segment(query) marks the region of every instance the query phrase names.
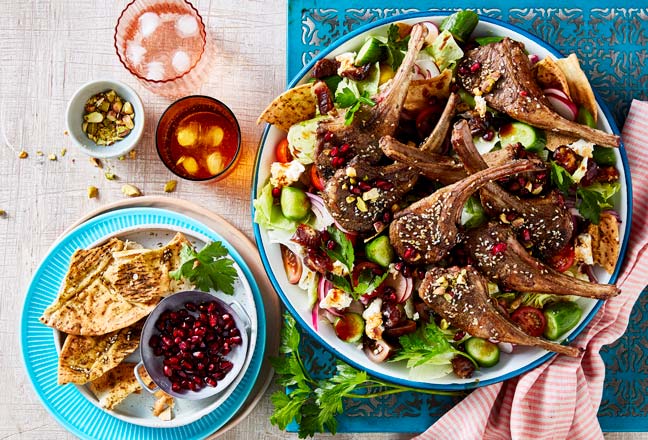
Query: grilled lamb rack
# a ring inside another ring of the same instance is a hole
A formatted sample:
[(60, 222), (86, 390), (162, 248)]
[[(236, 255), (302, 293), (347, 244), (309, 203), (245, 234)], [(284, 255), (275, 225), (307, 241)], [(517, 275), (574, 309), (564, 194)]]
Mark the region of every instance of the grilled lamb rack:
[(517, 240), (510, 226), (492, 222), (466, 232), (465, 248), (476, 265), (484, 275), (506, 289), (524, 292), (544, 293), (562, 295), (573, 295), (590, 298), (605, 299), (618, 295), (620, 291), (615, 285), (590, 283), (558, 272), (531, 256)]
[[(518, 197), (509, 193), (496, 183), (492, 182), (485, 185), (480, 191), (482, 205), (491, 216), (503, 214), (504, 220), (511, 223), (517, 233), (526, 235), (525, 242), (531, 242), (543, 256), (551, 256), (563, 249), (572, 237), (574, 226), (572, 216), (565, 205), (561, 195), (555, 190), (545, 196), (526, 199), (522, 200)], [(455, 124), (452, 135), (452, 144), (455, 151), (462, 161), (468, 173), (474, 173), (485, 169), (489, 166), (479, 153), (474, 145), (470, 129), (466, 121), (461, 121)]]
[(449, 252), (461, 239), (458, 227), (463, 207), (470, 196), (482, 186), (495, 179), (526, 171), (538, 171), (537, 165), (526, 159), (495, 167), (488, 168), (451, 185), (441, 188), (426, 198), (422, 199), (396, 214), (390, 226), (390, 240), (396, 251), (407, 263), (435, 263), (447, 256)]
[[(372, 164), (377, 162), (384, 156), (378, 145), (380, 137), (387, 135), (393, 135), (398, 125), (401, 110), (404, 103), (412, 76), (412, 70), (418, 54), (422, 47), (428, 30), (424, 25), (419, 24), (412, 27), (407, 53), (389, 87), (384, 94), (377, 97), (377, 104), (372, 107), (363, 107), (355, 115), (352, 123), (346, 126), (343, 114), (321, 121), (318, 125), (315, 152), (315, 164), (320, 176), (326, 180), (332, 177), (336, 169), (340, 168), (344, 158), (352, 158), (358, 156), (364, 161)], [(343, 156), (332, 153), (340, 150), (346, 144), (345, 152)]]
[(518, 120), (539, 128), (559, 133), (578, 137), (602, 146), (618, 147), (620, 143), (619, 137), (563, 118), (552, 109), (547, 99), (534, 78), (529, 60), (521, 43), (506, 38), (499, 42), (482, 46), (467, 52), (458, 69), (458, 78), (461, 86), (472, 93), (481, 95), (492, 108), (505, 113)]
[(535, 346), (554, 352), (576, 357), (580, 354), (581, 349), (551, 342), (546, 339), (530, 336), (500, 314), (490, 300), (486, 281), (471, 265), (464, 268), (454, 267), (446, 269), (442, 268), (433, 268), (428, 271), (418, 290), (420, 298), (433, 310), (452, 325), (476, 337), (527, 346)]

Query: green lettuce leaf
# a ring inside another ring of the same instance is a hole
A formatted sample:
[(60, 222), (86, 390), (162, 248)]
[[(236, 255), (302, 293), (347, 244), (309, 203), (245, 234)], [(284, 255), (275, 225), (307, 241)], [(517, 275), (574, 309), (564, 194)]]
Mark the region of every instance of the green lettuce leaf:
[(279, 205), (274, 204), (274, 199), (272, 195), (272, 185), (269, 183), (264, 186), (259, 195), (254, 201), (253, 205), (255, 209), (254, 220), (260, 226), (267, 229), (279, 229), (289, 231), (295, 231), (297, 227), (297, 223), (286, 218), (283, 214)]

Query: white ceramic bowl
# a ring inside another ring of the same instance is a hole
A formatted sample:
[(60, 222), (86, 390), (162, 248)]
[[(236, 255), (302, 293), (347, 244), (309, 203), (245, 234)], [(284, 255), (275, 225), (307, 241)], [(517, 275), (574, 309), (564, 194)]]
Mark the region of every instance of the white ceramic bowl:
[[(521, 374), (539, 365), (554, 355), (542, 349), (530, 347), (516, 347), (513, 355), (502, 353), (501, 360), (495, 367), (478, 370), (470, 379), (461, 379), (451, 374), (441, 378), (423, 381), (410, 377), (404, 362), (373, 363), (355, 344), (348, 344), (337, 338), (331, 326), (321, 323), (318, 332), (313, 328), (307, 294), (300, 288), (288, 282), (283, 268), (279, 245), (270, 241), (266, 231), (254, 224), (255, 236), (263, 262), (272, 282), (287, 308), (300, 324), (312, 336), (344, 361), (381, 379), (400, 384), (419, 388), (443, 390), (454, 390), (469, 389), (496, 383)], [(370, 24), (339, 39), (306, 66), (288, 86), (292, 87), (307, 81), (314, 63), (323, 57), (333, 57), (338, 54), (358, 49), (368, 35), (386, 35), (386, 30), (390, 23), (400, 21), (412, 24), (421, 21), (430, 21), (438, 25), (445, 15), (427, 12), (393, 17)], [(616, 153), (620, 176), (621, 190), (615, 203), (622, 221), (620, 235), (622, 246), (615, 273), (611, 276), (598, 267), (595, 274), (602, 283), (612, 282), (616, 280), (624, 253), (629, 232), (631, 211), (631, 184), (625, 152), (622, 146)], [(473, 36), (507, 36), (524, 43), (529, 53), (538, 54), (541, 58), (546, 56), (563, 57), (557, 51), (534, 36), (509, 24), (497, 20), (481, 17)], [(256, 163), (253, 197), (257, 195), (269, 177), (270, 164), (274, 161), (274, 147), (287, 133), (268, 125), (261, 141)], [(593, 317), (603, 303), (597, 300), (582, 298), (577, 300), (584, 312), (580, 323), (562, 339), (573, 340)], [(599, 128), (609, 132), (619, 133), (610, 113), (599, 100)]]
[[(69, 101), (66, 112), (66, 121), (68, 133), (74, 142), (84, 153), (97, 158), (112, 158), (121, 156), (127, 153), (137, 145), (144, 131), (145, 116), (142, 102), (139, 96), (131, 87), (120, 81), (107, 79), (102, 79), (89, 82), (80, 87)], [(107, 91), (113, 89), (120, 97), (132, 104), (134, 111), (134, 127), (124, 139), (108, 146), (98, 145), (86, 136), (82, 129), (85, 104), (89, 98), (98, 93)]]

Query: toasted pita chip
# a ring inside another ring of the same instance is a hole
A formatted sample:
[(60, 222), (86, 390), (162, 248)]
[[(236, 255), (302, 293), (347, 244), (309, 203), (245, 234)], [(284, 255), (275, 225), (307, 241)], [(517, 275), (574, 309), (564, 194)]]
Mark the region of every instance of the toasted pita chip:
[(173, 397), (160, 390), (156, 392), (155, 391), (154, 395), (157, 399), (154, 404), (153, 409), (153, 415), (161, 419), (166, 421), (171, 420), (173, 416), (172, 411), (175, 402)]
[(592, 251), (594, 262), (600, 265), (611, 275), (614, 271), (619, 255), (620, 246), (619, 237), (619, 222), (616, 217), (609, 213), (603, 212), (600, 217), (599, 225), (590, 224), (588, 228), (588, 232), (592, 238)]
[[(68, 275), (62, 292), (52, 305), (46, 309), (40, 319), (44, 324), (57, 329), (67, 334), (96, 336), (108, 333), (130, 326), (150, 313), (163, 296), (172, 292), (168, 272), (179, 267), (179, 252), (183, 244), (189, 241), (180, 233), (166, 246), (160, 249), (143, 251), (139, 255), (147, 264), (141, 272), (124, 272), (126, 268), (119, 270), (112, 267), (118, 265), (110, 250), (120, 251), (123, 247), (123, 241), (112, 241), (98, 248), (102, 252), (79, 251), (73, 256)], [(141, 276), (149, 284), (145, 286), (139, 282)], [(148, 261), (146, 255), (149, 251), (153, 257)], [(133, 286), (139, 286), (143, 291), (136, 290)], [(104, 270), (95, 270), (99, 266)]]
[(582, 106), (590, 112), (596, 123), (598, 116), (598, 109), (594, 94), (588, 79), (580, 66), (578, 58), (575, 54), (571, 54), (566, 58), (558, 59), (556, 63), (565, 75), (569, 86), (570, 94), (572, 101), (578, 105)]
[(138, 348), (143, 324), (143, 319), (133, 326), (100, 336), (82, 336), (68, 335), (64, 343), (59, 357), (58, 374), (58, 383), (62, 385), (68, 383), (84, 384), (93, 381), (122, 362), (128, 356)]
[(553, 152), (560, 146), (569, 145), (578, 140), (578, 138), (554, 132), (550, 130), (545, 130), (546, 140), (546, 148)]
[(549, 88), (554, 88), (563, 91), (567, 96), (571, 98), (569, 86), (566, 76), (552, 57), (548, 56), (547, 57), (535, 64), (533, 68), (538, 84), (544, 89)]
[(258, 118), (257, 123), (264, 121), (286, 131), (293, 125), (299, 122), (315, 117), (317, 104), (316, 99), (311, 90), (312, 84), (308, 83), (293, 88), (286, 91), (273, 100)]
[[(142, 390), (141, 386), (135, 377), (134, 372), (135, 363), (122, 363), (97, 379), (89, 383), (88, 387), (98, 400), (100, 405), (104, 408), (109, 410), (113, 409), (127, 398), (131, 394)], [(143, 368), (140, 371), (140, 375), (147, 385), (153, 382)]]
[(430, 98), (441, 98), (446, 99), (450, 94), (450, 86), (452, 78), (452, 72), (446, 69), (439, 75), (430, 79), (412, 81), (410, 85), (404, 105), (404, 109), (410, 111), (417, 111), (429, 106)]

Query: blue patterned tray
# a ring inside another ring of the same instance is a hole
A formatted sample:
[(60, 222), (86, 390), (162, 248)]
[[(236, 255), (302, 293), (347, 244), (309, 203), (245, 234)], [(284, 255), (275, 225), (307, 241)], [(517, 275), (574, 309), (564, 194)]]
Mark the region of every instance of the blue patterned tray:
[[(532, 33), (549, 42), (563, 54), (576, 53), (593, 86), (612, 111), (618, 125), (622, 126), (632, 99), (648, 100), (648, 7), (638, 8), (636, 3), (621, 0), (607, 1), (605, 6), (590, 6), (582, 0), (566, 6), (565, 2), (556, 0), (524, 1), (513, 9), (508, 1), (484, 0), (477, 3), (473, 0), (455, 0), (452, 9), (471, 8), (480, 14), (509, 22)], [(648, 431), (648, 352), (648, 288), (633, 309), (628, 330), (620, 340), (602, 350), (607, 369), (603, 398), (599, 412), (599, 420), (604, 431)], [(395, 2), (383, 1), (289, 0), (288, 5), (288, 36), (287, 72), (289, 80), (320, 51), (341, 36), (362, 25), (382, 18), (408, 12), (445, 9), (437, 2), (414, 0)], [(345, 415), (338, 418), (338, 432), (422, 432), (457, 402), (459, 398), (411, 393), (404, 393), (367, 401), (345, 401)], [(333, 371), (334, 357), (306, 334), (302, 334), (303, 350), (311, 371), (328, 372)], [(293, 424), (288, 430), (297, 430)]]

